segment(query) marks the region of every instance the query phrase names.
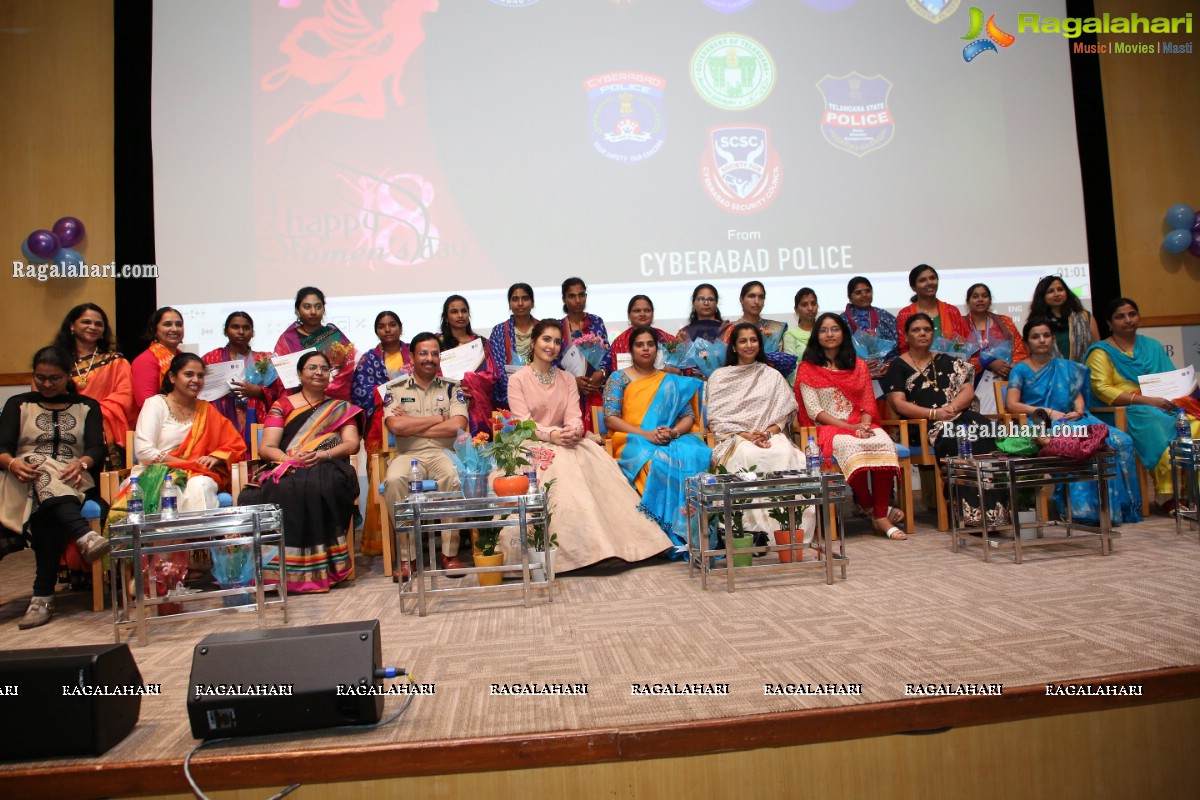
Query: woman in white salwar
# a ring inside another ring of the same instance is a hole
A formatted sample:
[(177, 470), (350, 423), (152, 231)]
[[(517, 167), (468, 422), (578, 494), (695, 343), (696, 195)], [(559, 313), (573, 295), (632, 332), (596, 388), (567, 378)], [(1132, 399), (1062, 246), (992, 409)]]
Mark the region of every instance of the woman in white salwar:
[[(797, 410), (796, 399), (785, 378), (767, 361), (761, 331), (753, 323), (739, 323), (731, 330), (725, 366), (714, 371), (706, 385), (707, 422), (714, 435), (713, 466), (723, 465), (730, 472), (752, 471), (759, 473), (795, 470), (802, 471), (806, 468), (804, 453), (793, 444), (791, 429)], [(766, 508), (746, 511), (746, 529), (764, 533), (777, 527), (772, 521)], [(815, 529), (815, 507), (806, 507), (801, 520), (805, 542), (809, 541)]]

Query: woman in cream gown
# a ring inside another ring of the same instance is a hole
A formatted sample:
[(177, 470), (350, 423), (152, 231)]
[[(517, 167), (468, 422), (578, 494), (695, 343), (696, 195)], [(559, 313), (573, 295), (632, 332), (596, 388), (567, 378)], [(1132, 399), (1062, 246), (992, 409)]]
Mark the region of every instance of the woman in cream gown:
[[(562, 347), (562, 328), (558, 320), (548, 319), (540, 321), (532, 330), (531, 363), (509, 377), (508, 393), (510, 409), (518, 420), (532, 419), (537, 425), (537, 438), (554, 452), (553, 462), (539, 474), (539, 482), (555, 481), (550, 497), (552, 517), (548, 532), (558, 538), (557, 572), (571, 571), (613, 557), (634, 563), (668, 550), (672, 543), (657, 524), (638, 510), (640, 498), (623, 475), (615, 460), (601, 447), (584, 436), (577, 384), (571, 375), (552, 366)], [(519, 558), (519, 543), (506, 536), (503, 549)]]

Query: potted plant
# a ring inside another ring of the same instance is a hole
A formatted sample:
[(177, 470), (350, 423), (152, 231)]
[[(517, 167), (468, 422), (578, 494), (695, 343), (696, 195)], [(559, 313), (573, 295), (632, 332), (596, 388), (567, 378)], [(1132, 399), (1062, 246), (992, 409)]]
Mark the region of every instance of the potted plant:
[[(798, 528), (792, 528), (787, 508), (775, 507), (768, 512), (771, 519), (777, 523), (779, 527), (773, 534), (776, 545), (790, 545), (794, 542), (802, 541), (803, 533), (800, 526), (803, 508), (792, 509)], [(804, 555), (803, 549), (788, 549), (778, 551), (780, 562), (789, 563), (793, 562), (793, 552), (797, 561), (803, 561)], [(792, 498), (786, 496), (778, 496), (771, 499), (782, 502)]]
[[(475, 566), (480, 567), (502, 566), (504, 562), (504, 554), (496, 552), (501, 529), (493, 527), (486, 527), (478, 530), (475, 543), (480, 553), (474, 556)], [(494, 586), (502, 584), (503, 572), (478, 573), (478, 581), (480, 586)]]
[[(750, 501), (744, 499), (731, 501), (734, 507), (730, 515), (732, 523), (732, 531), (725, 531), (726, 535), (731, 536), (732, 548), (751, 548), (754, 544), (753, 532), (747, 532), (744, 527), (744, 511), (738, 507)], [(754, 555), (751, 553), (733, 555), (732, 560), (735, 567), (752, 566)], [(752, 479), (757, 465), (753, 465), (748, 470), (738, 473), (739, 477)], [(729, 470), (723, 465), (717, 465), (714, 470), (718, 474), (729, 474)]]
[(529, 487), (528, 479), (523, 473), (522, 468), (531, 466), (527, 456), (526, 442), (535, 437), (536, 425), (532, 420), (515, 422), (508, 411), (499, 411), (493, 413), (493, 425), (495, 429), (492, 443), (486, 447), (487, 454), (495, 461), (496, 465), (504, 474), (493, 481), (493, 489), (497, 496), (514, 496), (525, 494)]
[(553, 507), (550, 502), (551, 491), (557, 479), (552, 479), (544, 483), (544, 488), (546, 500), (545, 521), (531, 526), (526, 540), (531, 564), (544, 564), (544, 580), (549, 581), (553, 580), (554, 574), (554, 561), (558, 545), (557, 534), (551, 533), (547, 536), (547, 532), (551, 522)]

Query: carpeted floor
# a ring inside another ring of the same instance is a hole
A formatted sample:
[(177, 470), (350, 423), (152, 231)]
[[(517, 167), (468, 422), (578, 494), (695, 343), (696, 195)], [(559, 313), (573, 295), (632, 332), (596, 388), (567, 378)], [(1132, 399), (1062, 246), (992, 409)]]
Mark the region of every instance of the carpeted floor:
[[(1178, 537), (1170, 521), (1157, 519), (1124, 529), (1112, 556), (1101, 558), (1097, 545), (1035, 549), (1019, 567), (1007, 554), (985, 565), (977, 548), (953, 555), (948, 536), (925, 528), (906, 541), (889, 541), (851, 525), (849, 580), (826, 585), (821, 571), (748, 575), (732, 595), (712, 583), (705, 593), (683, 563), (654, 562), (632, 567), (604, 565), (559, 578), (552, 604), (538, 598), (529, 610), (521, 605), (519, 592), (434, 599), (429, 616), (400, 615), (395, 585), (381, 574), (380, 559), (359, 559), (359, 579), (326, 595), (289, 597), (290, 626), (379, 618), (385, 663), (409, 668), (418, 682), (436, 683), (436, 695), (417, 698), (400, 723), (376, 731), (301, 735), (304, 748), (358, 735), (364, 743), (418, 741), (640, 725), (903, 699), (906, 683), (1001, 683), (1014, 686), (1200, 663), (1200, 545), (1194, 532)], [(195, 743), (188, 728), (185, 703), (193, 644), (210, 633), (254, 627), (254, 616), (232, 615), (153, 627), (148, 646), (132, 648), (146, 683), (161, 683), (162, 696), (145, 698), (135, 733), (96, 762), (178, 759)], [(109, 614), (90, 612), (90, 593), (60, 594), (58, 615), (46, 628), (20, 632), (15, 626), (28, 601), (33, 556), (27, 551), (0, 562), (0, 650), (113, 641)], [(730, 683), (729, 696), (631, 696), (631, 683)], [(764, 696), (764, 683), (861, 683), (862, 696)], [(588, 683), (587, 696), (492, 696), (491, 683)], [(294, 749), (297, 737), (276, 738), (259, 745), (265, 749)], [(389, 698), (385, 714), (399, 707), (400, 698)]]

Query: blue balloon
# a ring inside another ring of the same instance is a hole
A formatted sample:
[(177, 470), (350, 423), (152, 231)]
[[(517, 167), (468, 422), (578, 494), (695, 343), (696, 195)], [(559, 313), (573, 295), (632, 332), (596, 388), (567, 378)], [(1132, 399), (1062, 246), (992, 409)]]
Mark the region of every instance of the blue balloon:
[[(83, 257), (81, 253), (73, 248), (66, 247), (59, 250), (56, 256), (55, 261), (60, 264), (68, 267), (73, 265), (78, 266), (84, 263)], [(1190, 235), (1189, 237), (1189, 245), (1190, 243)]]
[(1193, 223), (1195, 218), (1195, 212), (1188, 204), (1181, 203), (1172, 206), (1168, 210), (1165, 217), (1166, 224), (1173, 230), (1185, 229), (1189, 229)]
[(21, 243), (21, 251), (27, 264), (44, 263), (48, 260), (47, 259), (39, 257), (30, 250), (28, 244), (27, 240), (23, 239)]
[(1192, 231), (1185, 229), (1176, 229), (1167, 233), (1163, 241), (1163, 247), (1168, 253), (1177, 254), (1187, 251), (1192, 243)]

